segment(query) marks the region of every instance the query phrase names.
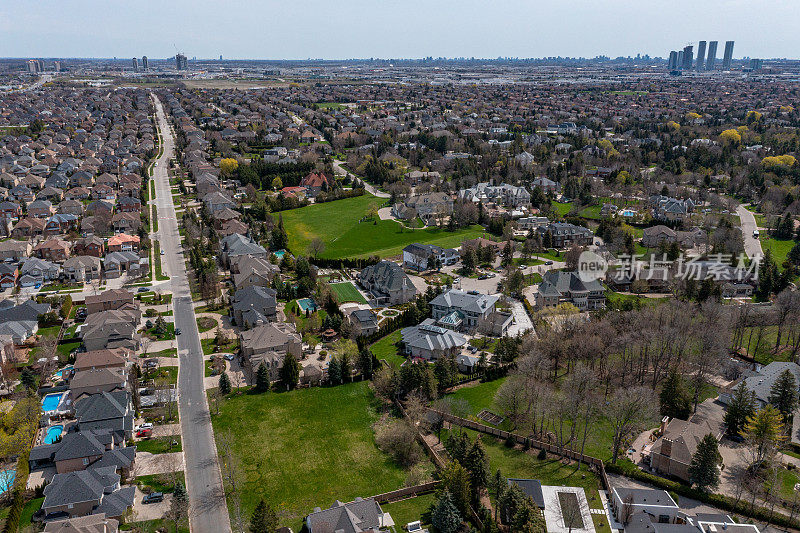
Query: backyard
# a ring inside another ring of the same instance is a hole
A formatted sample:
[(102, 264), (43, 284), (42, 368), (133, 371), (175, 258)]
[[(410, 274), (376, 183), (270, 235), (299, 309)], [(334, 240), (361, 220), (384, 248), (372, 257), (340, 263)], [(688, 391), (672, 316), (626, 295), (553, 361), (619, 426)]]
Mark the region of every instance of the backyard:
[(400, 354), (396, 344), (401, 338), (401, 332), (398, 330), (381, 339), (370, 346), (371, 351), (378, 360), (386, 360), (393, 368), (399, 368), (407, 359)]
[(330, 284), (331, 289), (336, 296), (339, 303), (354, 302), (361, 304), (366, 304), (367, 302), (361, 294), (353, 284), (352, 282), (343, 282), (341, 283), (336, 283)]
[(282, 212), (285, 229), (289, 237), (289, 247), (294, 254), (306, 254), (308, 246), (313, 238), (320, 237), (326, 245), (325, 251), (319, 255), (324, 258), (363, 257), (374, 255), (385, 257), (398, 255), (406, 245), (413, 243), (435, 244), (444, 247), (458, 247), (464, 239), (471, 239), (480, 236), (485, 231), (479, 226), (473, 226), (456, 231), (448, 231), (437, 228), (430, 228), (415, 230), (405, 229), (394, 220), (360, 221), (371, 207), (379, 207), (383, 200), (367, 194), (358, 197), (328, 202)]
[(350, 501), (359, 496), (366, 497), (402, 487), (407, 473), (376, 448), (371, 427), (378, 417), (374, 405), (375, 401), (366, 381), (333, 387), (319, 387), (282, 393), (246, 394), (230, 397), (222, 403), (219, 414), (212, 419), (218, 445), (226, 438), (230, 438), (232, 453), (239, 458), (244, 481), (241, 494), (245, 515), (249, 516), (260, 498), (266, 498), (278, 511), (280, 524), (300, 531), (303, 518), (317, 506), (325, 508), (336, 500)]

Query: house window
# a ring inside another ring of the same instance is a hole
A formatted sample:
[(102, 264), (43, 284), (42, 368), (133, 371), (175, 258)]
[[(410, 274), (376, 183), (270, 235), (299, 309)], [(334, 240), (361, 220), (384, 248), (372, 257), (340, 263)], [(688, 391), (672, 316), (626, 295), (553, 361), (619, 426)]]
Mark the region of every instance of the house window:
[(89, 458), (83, 458), (83, 465), (88, 465), (89, 463)]
[(669, 523), (670, 519), (669, 515), (659, 515), (658, 523)]
[(69, 508), (67, 509), (73, 509), (74, 505), (73, 503), (68, 503), (67, 507)]

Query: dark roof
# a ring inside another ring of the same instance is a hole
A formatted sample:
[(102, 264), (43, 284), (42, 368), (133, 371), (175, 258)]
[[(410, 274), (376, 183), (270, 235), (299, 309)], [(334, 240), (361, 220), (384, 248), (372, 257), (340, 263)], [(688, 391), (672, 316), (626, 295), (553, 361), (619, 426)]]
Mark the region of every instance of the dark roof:
[(544, 498), (540, 481), (531, 479), (516, 479), (510, 478), (507, 480), (509, 485), (514, 484), (520, 487), (525, 494), (530, 497), (540, 510), (545, 508)]

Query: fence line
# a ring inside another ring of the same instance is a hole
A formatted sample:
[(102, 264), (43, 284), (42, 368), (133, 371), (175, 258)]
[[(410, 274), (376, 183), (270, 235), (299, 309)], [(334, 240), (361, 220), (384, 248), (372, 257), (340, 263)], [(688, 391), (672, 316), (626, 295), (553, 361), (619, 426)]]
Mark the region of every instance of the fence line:
[(414, 486), (406, 487), (396, 490), (372, 496), (378, 503), (387, 503), (409, 497), (414, 497), (418, 495), (433, 491), (442, 482), (438, 480), (434, 480), (429, 482)]

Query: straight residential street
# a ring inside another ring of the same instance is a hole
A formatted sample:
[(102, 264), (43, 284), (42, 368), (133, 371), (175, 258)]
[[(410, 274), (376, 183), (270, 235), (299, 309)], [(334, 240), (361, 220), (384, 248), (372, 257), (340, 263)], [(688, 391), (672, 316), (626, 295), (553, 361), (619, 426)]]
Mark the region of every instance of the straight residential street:
[(203, 385), (204, 372), (202, 351), (183, 254), (181, 248), (179, 230), (170, 187), (168, 171), (169, 159), (174, 156), (174, 139), (161, 103), (158, 98), (154, 95), (158, 123), (164, 144), (164, 151), (154, 167), (156, 202), (159, 224), (158, 238), (165, 253), (161, 258), (165, 273), (169, 275), (174, 307), (175, 326), (183, 332), (177, 337), (179, 358), (178, 395), (180, 421), (184, 451), (185, 476), (190, 502), (189, 516), (191, 530), (196, 533), (231, 532), (229, 517), (225, 500), (210, 415)]
[(753, 237), (753, 233), (757, 228), (757, 224), (753, 213), (747, 209), (743, 204), (739, 204), (737, 208), (737, 214), (740, 218), (741, 229), (743, 234), (745, 252), (748, 257), (763, 256), (763, 252), (759, 239)]

